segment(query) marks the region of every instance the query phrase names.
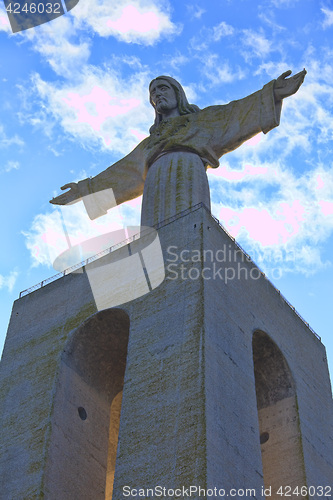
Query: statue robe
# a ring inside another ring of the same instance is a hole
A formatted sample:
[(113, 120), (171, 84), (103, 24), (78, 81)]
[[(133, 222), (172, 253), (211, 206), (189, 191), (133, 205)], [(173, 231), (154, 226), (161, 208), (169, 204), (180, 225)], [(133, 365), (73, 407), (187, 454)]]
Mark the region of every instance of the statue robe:
[[(274, 103), (274, 80), (260, 90), (242, 99), (233, 101), (226, 105), (217, 105), (208, 107), (195, 113), (175, 117), (161, 122), (158, 127), (129, 154), (93, 178), (80, 181), (78, 185), (80, 194), (83, 198), (89, 217), (93, 219), (105, 214), (113, 206), (112, 202), (103, 191), (112, 187), (117, 204), (133, 199), (143, 194), (142, 225), (151, 225), (201, 201), (209, 206), (209, 192), (206, 171), (207, 167), (215, 168), (219, 167), (219, 158), (238, 147), (244, 142), (260, 132), (266, 133), (279, 124), (282, 102)], [(85, 195), (96, 193), (94, 197)], [(177, 205), (177, 200), (184, 200)]]

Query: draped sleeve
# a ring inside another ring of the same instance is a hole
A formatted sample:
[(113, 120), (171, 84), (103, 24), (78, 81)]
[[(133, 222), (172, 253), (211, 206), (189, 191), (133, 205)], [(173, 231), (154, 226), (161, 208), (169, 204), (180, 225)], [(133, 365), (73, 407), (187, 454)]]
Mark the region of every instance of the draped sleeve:
[(274, 80), (266, 85), (260, 90), (242, 99), (230, 102), (229, 104), (211, 106), (204, 109), (195, 115), (191, 115), (192, 126), (195, 133), (192, 138), (188, 141), (188, 145), (192, 146), (198, 153), (201, 157), (206, 159), (208, 166), (215, 168), (219, 166), (219, 158), (225, 154), (237, 148), (246, 141), (261, 132), (266, 133), (275, 127), (279, 125), (282, 102), (276, 103), (274, 97)]
[[(129, 154), (94, 177), (85, 179), (78, 182), (79, 191), (90, 219), (94, 219), (106, 214), (108, 209), (142, 195), (145, 178), (147, 173), (145, 148), (147, 140), (146, 138)], [(113, 189), (113, 196), (110, 196), (110, 189)]]

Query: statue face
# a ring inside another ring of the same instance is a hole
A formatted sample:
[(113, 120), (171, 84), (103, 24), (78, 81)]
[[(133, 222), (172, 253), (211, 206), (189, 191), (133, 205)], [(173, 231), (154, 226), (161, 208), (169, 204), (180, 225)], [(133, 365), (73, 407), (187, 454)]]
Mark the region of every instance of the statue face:
[(178, 104), (175, 91), (169, 83), (166, 80), (160, 79), (154, 81), (150, 88), (150, 100), (157, 112), (158, 113), (164, 115), (175, 114), (179, 114), (178, 109)]

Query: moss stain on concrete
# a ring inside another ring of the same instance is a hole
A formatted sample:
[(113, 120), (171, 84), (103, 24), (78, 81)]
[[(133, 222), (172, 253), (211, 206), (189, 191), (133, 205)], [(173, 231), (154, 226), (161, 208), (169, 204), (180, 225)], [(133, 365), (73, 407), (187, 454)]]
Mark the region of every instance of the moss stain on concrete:
[[(64, 323), (45, 332), (29, 339), (21, 344), (19, 348), (12, 350), (12, 357), (21, 358), (22, 362), (15, 368), (15, 378), (12, 372), (5, 378), (1, 388), (0, 401), (4, 402), (8, 398), (15, 398), (17, 391), (27, 390), (26, 396), (21, 399), (15, 411), (3, 419), (3, 430), (9, 436), (19, 439), (22, 452), (31, 460), (27, 465), (26, 473), (33, 476), (40, 475), (36, 486), (24, 494), (23, 499), (44, 498), (42, 488), (47, 447), (51, 432), (51, 421), (53, 410), (53, 403), (56, 382), (61, 355), (70, 332), (76, 328), (90, 316), (96, 312), (96, 306), (93, 301), (84, 306), (74, 315), (66, 319)], [(30, 394), (34, 394), (33, 405), (31, 405), (31, 398)], [(23, 434), (26, 440), (20, 439)], [(29, 383), (27, 387), (26, 383), (27, 379)], [(29, 433), (24, 429), (30, 429)], [(40, 360), (36, 364), (36, 359)], [(36, 484), (36, 479), (32, 481)]]

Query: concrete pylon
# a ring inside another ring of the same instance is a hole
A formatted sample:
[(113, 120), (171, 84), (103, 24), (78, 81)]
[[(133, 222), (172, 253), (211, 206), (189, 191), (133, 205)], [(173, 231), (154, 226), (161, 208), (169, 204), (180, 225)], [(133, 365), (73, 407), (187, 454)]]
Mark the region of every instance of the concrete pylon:
[[(164, 254), (166, 277), (162, 284), (145, 295), (116, 308), (97, 311), (86, 273), (68, 275), (16, 301), (14, 305), (1, 366), (1, 450), (2, 499), (46, 498), (51, 500), (149, 498), (219, 498), (223, 497), (278, 498), (297, 488), (311, 498), (320, 495), (322, 487), (328, 494), (333, 474), (333, 403), (324, 346), (281, 295), (204, 208), (199, 206), (163, 225), (158, 230)], [(121, 249), (104, 257), (105, 261), (116, 258)]]

